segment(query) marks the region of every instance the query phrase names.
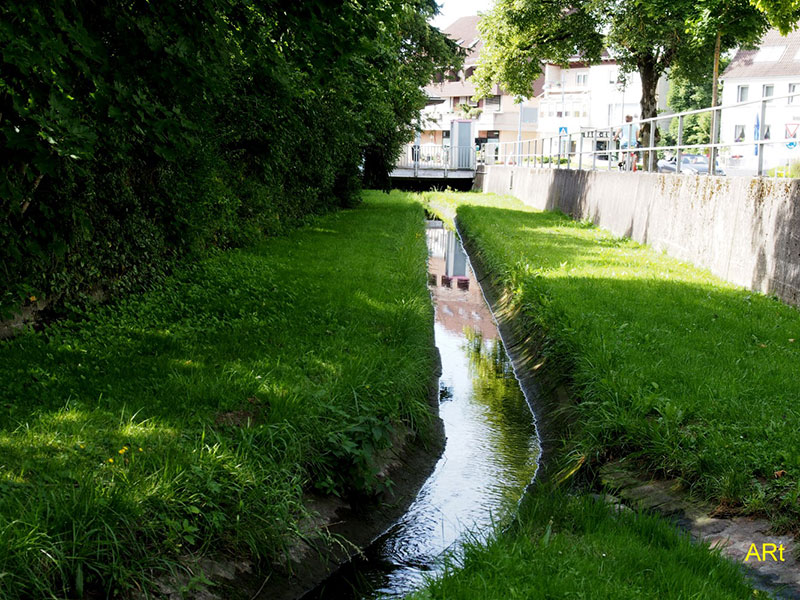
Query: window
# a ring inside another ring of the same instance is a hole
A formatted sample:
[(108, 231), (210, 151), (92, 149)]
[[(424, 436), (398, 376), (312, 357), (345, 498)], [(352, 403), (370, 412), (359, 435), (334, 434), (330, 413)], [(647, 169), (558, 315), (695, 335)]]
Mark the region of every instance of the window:
[(745, 125), (735, 125), (735, 129), (734, 138), (735, 142), (740, 142), (745, 141)]
[(743, 102), (747, 101), (748, 97), (748, 91), (749, 87), (746, 85), (741, 85), (737, 87), (737, 102)]
[(774, 95), (774, 85), (770, 84), (766, 84), (762, 86), (762, 97), (770, 97)]
[(577, 74), (576, 77), (576, 84), (579, 86), (584, 86), (587, 84), (588, 80), (588, 74)]
[(485, 106), (486, 110), (490, 110), (499, 111), (501, 110), (501, 95), (494, 95), (486, 98), (485, 101)]
[[(788, 87), (788, 94), (796, 93), (800, 92), (800, 84), (795, 83), (791, 83)], [(788, 98), (788, 104), (800, 103), (800, 96), (797, 96)]]

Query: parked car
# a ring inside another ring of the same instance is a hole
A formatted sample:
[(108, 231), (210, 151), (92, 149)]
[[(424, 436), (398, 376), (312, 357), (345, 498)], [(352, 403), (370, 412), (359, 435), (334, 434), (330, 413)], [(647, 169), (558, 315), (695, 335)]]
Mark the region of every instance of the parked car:
[[(708, 157), (704, 155), (692, 154), (683, 154), (681, 158), (681, 173), (703, 175), (709, 174), (709, 164)], [(677, 170), (677, 155), (670, 158), (659, 160), (657, 164), (658, 171), (662, 173), (675, 173)], [(716, 175), (726, 175), (717, 160), (715, 172)]]

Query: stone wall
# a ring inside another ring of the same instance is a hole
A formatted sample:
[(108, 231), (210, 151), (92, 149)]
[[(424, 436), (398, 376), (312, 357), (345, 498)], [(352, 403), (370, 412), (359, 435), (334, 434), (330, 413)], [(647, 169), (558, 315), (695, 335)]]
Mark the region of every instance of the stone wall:
[(739, 177), (710, 177), (665, 174), (518, 168), (511, 166), (486, 166), (483, 178), (483, 191), (514, 195), (526, 204), (540, 209), (559, 210), (577, 219), (587, 219), (617, 235), (626, 236), (680, 259), (694, 263), (735, 284), (766, 293), (774, 293), (786, 302), (800, 306), (800, 180)]

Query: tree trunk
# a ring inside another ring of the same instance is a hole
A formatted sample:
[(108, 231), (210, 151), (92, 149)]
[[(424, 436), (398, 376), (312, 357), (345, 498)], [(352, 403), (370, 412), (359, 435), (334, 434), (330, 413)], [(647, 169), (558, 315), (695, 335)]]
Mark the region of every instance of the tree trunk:
[[(658, 82), (658, 74), (654, 59), (650, 59), (639, 62), (639, 71), (642, 87), (642, 94), (640, 102), (641, 114), (640, 119), (652, 118), (657, 116), (657, 101), (656, 94)], [(650, 134), (651, 128), (656, 123), (643, 123), (640, 129), (640, 145), (645, 147), (650, 145)], [(650, 162), (649, 152), (643, 152), (643, 164), (644, 170), (649, 170)], [(656, 144), (659, 137), (657, 129), (655, 139)]]
[[(716, 37), (713, 70), (712, 93), (712, 107), (718, 106), (718, 86), (719, 70), (721, 38), (721, 33), (718, 29)], [(711, 121), (711, 130), (710, 141), (713, 143), (719, 137), (714, 134), (719, 130), (719, 124), (718, 120), (719, 115), (717, 111), (713, 111)], [(717, 147), (712, 147), (710, 153), (709, 168), (711, 175), (715, 173), (716, 167)]]

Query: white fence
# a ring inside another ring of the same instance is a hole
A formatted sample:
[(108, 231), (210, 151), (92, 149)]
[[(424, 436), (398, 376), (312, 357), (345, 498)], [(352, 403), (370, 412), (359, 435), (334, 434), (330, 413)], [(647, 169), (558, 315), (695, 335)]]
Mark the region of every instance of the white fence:
[[(580, 131), (518, 142), (488, 143), (483, 148), (482, 157), (485, 164), (521, 165), (534, 167), (603, 170), (635, 169), (677, 173), (686, 172), (705, 175), (728, 174), (789, 176), (793, 164), (800, 168), (800, 124), (787, 121), (791, 105), (800, 110), (800, 91), (783, 96), (771, 97), (724, 106), (688, 111), (639, 120), (603, 128), (585, 128)], [(708, 125), (705, 136), (694, 131), (692, 143), (685, 143), (687, 117), (705, 115)], [(643, 129), (649, 129), (648, 139), (642, 139)], [(734, 125), (738, 121), (746, 122), (751, 119), (751, 125)], [(638, 138), (638, 142), (625, 143)]]
[(396, 163), (396, 168), (407, 169), (440, 169), (445, 171), (452, 170), (474, 170), (477, 162), (477, 153), (473, 147), (459, 147), (454, 149), (447, 146), (432, 144), (417, 145), (411, 144), (406, 146)]

